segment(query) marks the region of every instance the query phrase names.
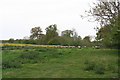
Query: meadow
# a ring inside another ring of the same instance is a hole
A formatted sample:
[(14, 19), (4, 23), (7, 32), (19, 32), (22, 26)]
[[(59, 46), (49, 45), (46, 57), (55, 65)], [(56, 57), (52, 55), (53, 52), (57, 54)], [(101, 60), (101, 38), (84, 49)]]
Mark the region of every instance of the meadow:
[(76, 48), (43, 48), (38, 47), (34, 48), (28, 48), (14, 49), (2, 50), (2, 77), (5, 78), (118, 78), (119, 71), (118, 70), (118, 50), (116, 49), (101, 49), (83, 48), (80, 49)]

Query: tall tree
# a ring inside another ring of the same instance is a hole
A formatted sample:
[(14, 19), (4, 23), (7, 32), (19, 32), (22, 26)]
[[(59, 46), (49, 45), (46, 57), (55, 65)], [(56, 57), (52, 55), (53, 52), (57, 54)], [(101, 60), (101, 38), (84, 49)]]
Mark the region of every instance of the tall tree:
[[(94, 3), (94, 7), (92, 7), (88, 12), (87, 10), (88, 16), (93, 17), (94, 17), (95, 21), (99, 22), (101, 27), (100, 30), (98, 28), (97, 38), (99, 35), (99, 40), (100, 38), (100, 36), (107, 36), (106, 38), (104, 37), (104, 39), (105, 40), (101, 39), (102, 40), (106, 42), (107, 42), (109, 41), (110, 43), (110, 39), (118, 43), (115, 44), (120, 44), (119, 40), (120, 38), (120, 1), (118, 0), (98, 0), (98, 2), (96, 3)], [(108, 30), (106, 33), (105, 30), (108, 29)], [(103, 27), (105, 28), (102, 28)]]
[(61, 35), (67, 37), (72, 37), (73, 35), (73, 31), (71, 30), (64, 30), (66, 31), (62, 31)]
[(91, 40), (90, 36), (86, 36), (82, 39), (88, 42), (91, 42)]
[(7, 41), (10, 43), (14, 43), (14, 38), (11, 38)]
[(118, 0), (98, 0), (98, 2), (96, 3), (94, 3), (94, 7), (90, 7), (92, 8), (88, 11), (85, 12), (87, 12), (87, 16), (92, 17), (94, 17), (95, 21), (96, 21), (100, 22), (101, 26), (103, 26), (108, 24), (112, 24), (116, 22), (116, 20), (118, 20), (119, 19), (120, 21), (120, 1)]
[(35, 27), (31, 29), (31, 33), (30, 38), (33, 39), (41, 39), (43, 35), (42, 32), (41, 28), (39, 27)]
[(57, 27), (57, 25), (56, 24), (48, 26), (45, 30), (46, 30), (46, 41), (49, 42), (49, 40), (58, 36)]
[(85, 36), (82, 41), (82, 43), (81, 41), (82, 46), (91, 47), (92, 45), (91, 41), (91, 37), (89, 36)]

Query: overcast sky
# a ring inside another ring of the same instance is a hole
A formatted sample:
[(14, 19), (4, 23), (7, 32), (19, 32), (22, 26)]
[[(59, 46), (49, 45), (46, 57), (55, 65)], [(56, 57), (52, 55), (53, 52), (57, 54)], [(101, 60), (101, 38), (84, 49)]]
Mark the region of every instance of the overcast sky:
[(95, 36), (96, 32), (94, 29), (95, 26), (96, 28), (96, 23), (94, 22), (88, 22), (88, 20), (87, 19), (83, 19), (79, 16), (82, 15), (84, 15), (84, 11), (87, 10), (89, 10), (90, 7), (89, 4), (90, 3), (94, 2), (96, 0), (0, 0), (0, 40), (3, 40), (12, 38), (17, 39), (21, 39), (26, 36), (29, 36), (31, 28), (39, 26), (42, 28), (44, 34), (45, 32), (45, 28), (52, 24), (57, 24), (57, 27), (59, 31), (60, 32), (67, 29), (71, 30), (69, 29), (75, 29), (79, 36), (80, 35), (83, 39), (83, 37), (88, 35)]

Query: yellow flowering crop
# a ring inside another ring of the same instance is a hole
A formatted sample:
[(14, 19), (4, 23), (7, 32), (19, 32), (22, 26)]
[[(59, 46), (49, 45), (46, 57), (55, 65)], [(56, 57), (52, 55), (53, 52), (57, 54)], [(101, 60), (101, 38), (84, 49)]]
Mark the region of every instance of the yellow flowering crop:
[(39, 45), (27, 44), (20, 44), (8, 43), (0, 43), (0, 46), (26, 46), (39, 47), (57, 47), (61, 45)]

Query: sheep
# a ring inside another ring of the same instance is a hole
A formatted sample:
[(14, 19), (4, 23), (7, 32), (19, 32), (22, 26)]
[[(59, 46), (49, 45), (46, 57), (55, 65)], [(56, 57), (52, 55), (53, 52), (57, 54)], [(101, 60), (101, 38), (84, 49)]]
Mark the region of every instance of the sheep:
[(101, 47), (99, 46), (95, 46), (95, 49), (99, 49)]
[(81, 46), (78, 46), (78, 48), (81, 48)]

